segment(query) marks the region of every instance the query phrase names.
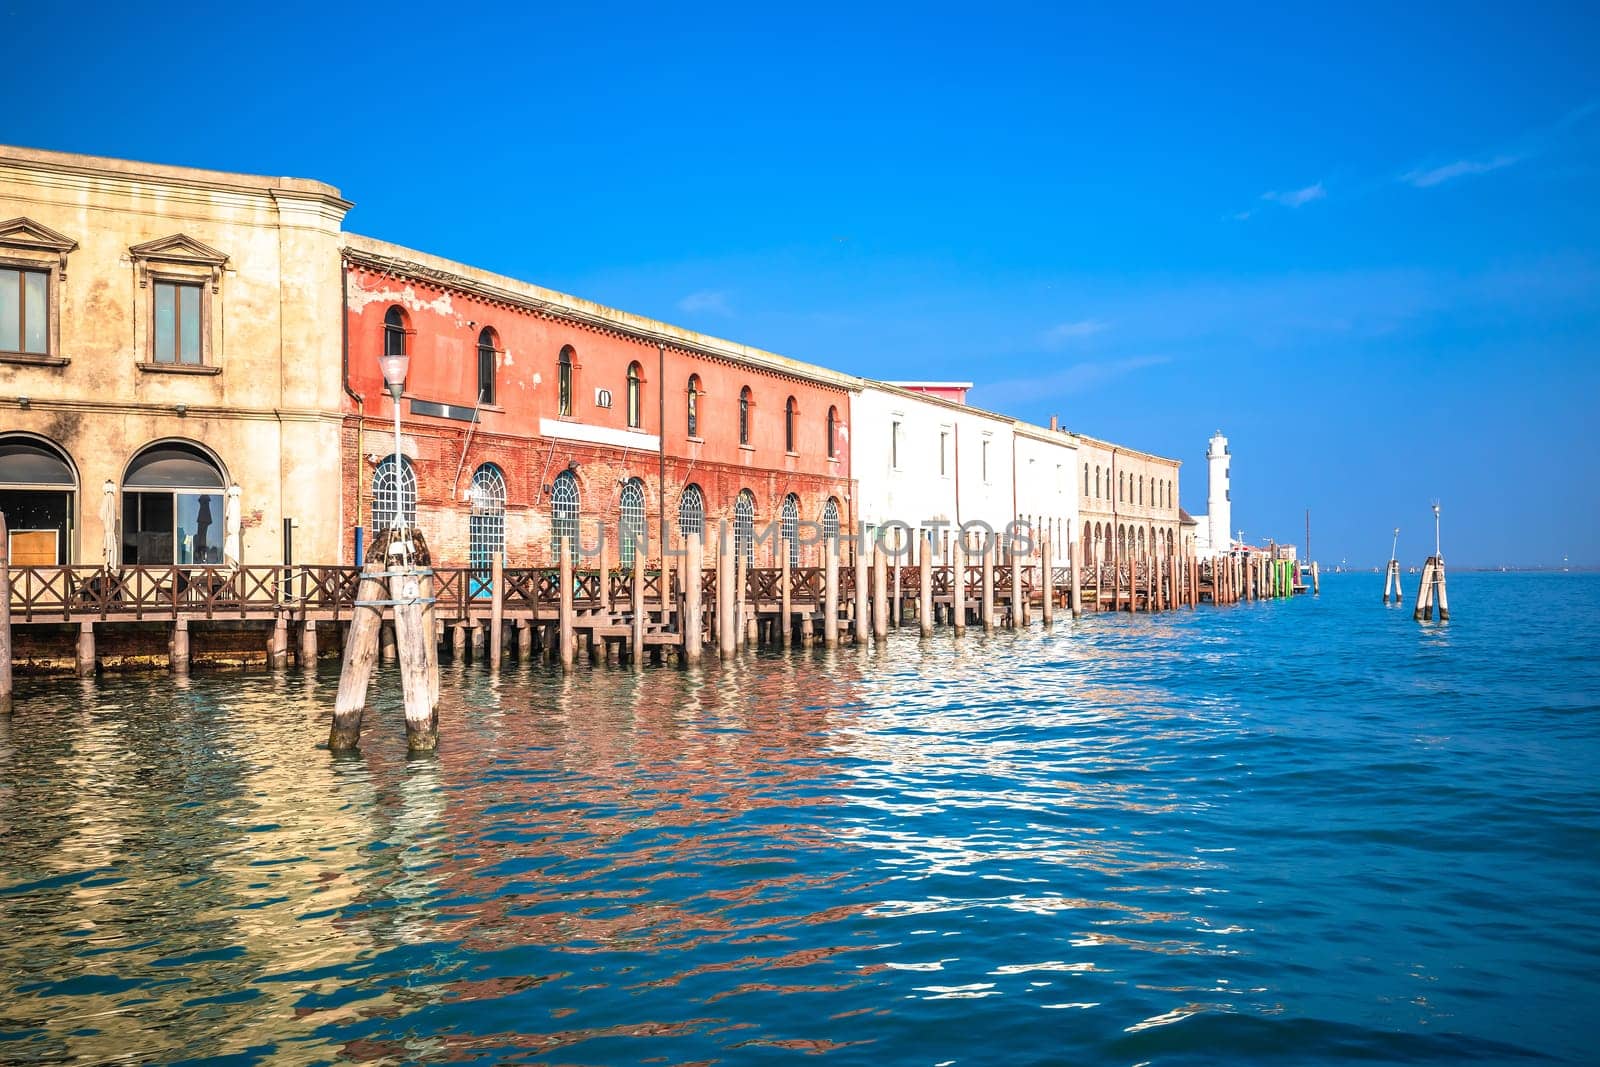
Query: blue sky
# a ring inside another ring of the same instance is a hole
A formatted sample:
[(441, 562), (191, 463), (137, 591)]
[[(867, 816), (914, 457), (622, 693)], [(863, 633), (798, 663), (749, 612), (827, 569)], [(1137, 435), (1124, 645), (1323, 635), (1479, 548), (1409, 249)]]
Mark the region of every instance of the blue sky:
[[(871, 377), (973, 379), (974, 402), (1184, 459), (1183, 503), (1204, 510), (1204, 439), (1219, 427), (1233, 439), (1235, 521), (1251, 538), (1299, 540), (1309, 505), (1317, 556), (1373, 564), (1399, 524), (1408, 561), (1425, 555), (1432, 498), (1444, 501), (1447, 555), (1458, 564), (1599, 563), (1600, 399), (1600, 63), (1600, 8), (1590, 5), (1375, 7), (1314, 15), (1264, 8), (1196, 20), (1184, 7), (1122, 7), (1112, 14), (1021, 8), (728, 10), (575, 6), (502, 13), (399, 3), (378, 8), (273, 6), (237, 15), (155, 20), (125, 8), (0, 3), (0, 18), (16, 38), (0, 81), (11, 101), (0, 126), (3, 142), (329, 181), (356, 203), (349, 228), (692, 327)], [(47, 42), (72, 40), (69, 64)]]

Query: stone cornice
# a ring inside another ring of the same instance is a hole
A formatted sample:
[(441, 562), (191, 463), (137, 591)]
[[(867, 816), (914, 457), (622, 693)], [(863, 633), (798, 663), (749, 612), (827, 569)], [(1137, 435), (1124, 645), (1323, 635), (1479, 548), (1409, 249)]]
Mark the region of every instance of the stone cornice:
[[(203, 405), (178, 401), (158, 403), (116, 401), (58, 400), (30, 396), (28, 411), (54, 411), (89, 414), (112, 414), (194, 419), (215, 418), (252, 421), (340, 424), (345, 415), (338, 411), (320, 411), (313, 409), (282, 409)], [(19, 406), (17, 396), (0, 397), (0, 410), (15, 409)], [(186, 415), (180, 416), (175, 410), (178, 403), (185, 403)]]
[(1077, 434), (1078, 440), (1084, 445), (1100, 448), (1109, 451), (1113, 451), (1118, 454), (1181, 468), (1182, 461), (1145, 452), (1140, 450), (1094, 438), (1081, 434)]

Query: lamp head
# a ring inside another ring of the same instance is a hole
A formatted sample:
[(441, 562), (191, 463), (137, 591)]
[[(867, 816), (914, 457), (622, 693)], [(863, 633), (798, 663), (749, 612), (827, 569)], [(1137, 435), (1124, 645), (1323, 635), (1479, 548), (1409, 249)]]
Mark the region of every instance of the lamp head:
[(380, 355), (379, 360), (384, 380), (391, 397), (398, 401), (402, 393), (408, 372), (409, 356), (405, 353)]

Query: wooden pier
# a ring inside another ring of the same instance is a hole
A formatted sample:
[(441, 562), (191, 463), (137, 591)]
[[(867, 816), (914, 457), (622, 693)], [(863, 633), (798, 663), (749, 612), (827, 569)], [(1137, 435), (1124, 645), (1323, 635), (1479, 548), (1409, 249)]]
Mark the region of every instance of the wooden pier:
[[(737, 558), (731, 536), (702, 545), (697, 536), (680, 552), (647, 561), (640, 552), (628, 566), (580, 567), (565, 553), (559, 566), (508, 566), (498, 555), (488, 568), (433, 566), (425, 633), (457, 660), (482, 661), (495, 670), (508, 659), (562, 664), (699, 662), (708, 648), (724, 659), (751, 645), (783, 647), (883, 641), (890, 629), (915, 624), (925, 638), (942, 626), (960, 636), (970, 627), (1025, 629), (1035, 620), (1054, 626), (1057, 611), (1150, 613), (1292, 595), (1297, 586), (1288, 563), (1242, 557), (1203, 561), (1175, 554), (1074, 562), (1081, 545), (1068, 546), (1068, 565), (1051, 564), (1048, 546), (1028, 559), (992, 542), (985, 548), (956, 546), (941, 560), (927, 542), (898, 558), (868, 542), (858, 554), (848, 541), (823, 554), (823, 566), (789, 566), (787, 550), (779, 546), (779, 566), (754, 566), (751, 557)], [(354, 566), (245, 566), (230, 567), (8, 567), (10, 624), (0, 629), (0, 647), (32, 669), (48, 658), (59, 671), (64, 654), (80, 675), (131, 661), (106, 662), (105, 638), (127, 627), (141, 630), (144, 650), (130, 665), (152, 667), (162, 658), (176, 672), (208, 659), (201, 639), (221, 629), (233, 635), (226, 662), (305, 665), (344, 646), (352, 622), (377, 628), (377, 661), (391, 660), (398, 650), (392, 607), (374, 611), (364, 585), (374, 580)], [(51, 657), (40, 657), (34, 629), (53, 637)], [(12, 656), (0, 665), (0, 680), (9, 679)]]

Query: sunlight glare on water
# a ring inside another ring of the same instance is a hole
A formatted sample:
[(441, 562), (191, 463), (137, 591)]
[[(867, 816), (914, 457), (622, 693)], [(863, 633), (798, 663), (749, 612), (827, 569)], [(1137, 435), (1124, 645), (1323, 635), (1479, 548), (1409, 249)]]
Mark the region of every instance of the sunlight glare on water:
[(438, 757), (407, 760), (393, 675), (380, 675), (359, 756), (334, 759), (323, 747), (337, 672), (24, 681), (14, 716), (0, 722), (0, 1061), (29, 1063), (234, 1058), (234, 1062), (749, 1063), (819, 1052), (830, 1063), (914, 1064), (1588, 1060), (1600, 987), (1600, 666), (1600, 577), (1452, 575), (1452, 624), (1426, 627), (1380, 604), (1377, 576), (1326, 576), (1321, 598), (1154, 616), (1095, 617), (1016, 635), (895, 633), (884, 649), (754, 654), (725, 667), (556, 670), (446, 666)]

